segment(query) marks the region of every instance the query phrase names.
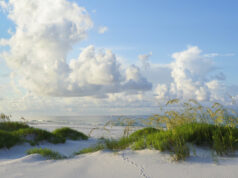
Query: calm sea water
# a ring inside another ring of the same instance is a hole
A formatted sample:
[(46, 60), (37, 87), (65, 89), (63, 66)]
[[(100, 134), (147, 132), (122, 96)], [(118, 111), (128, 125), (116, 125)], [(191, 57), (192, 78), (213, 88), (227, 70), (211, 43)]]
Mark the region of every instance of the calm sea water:
[(62, 125), (66, 124), (67, 125), (89, 125), (100, 126), (105, 124), (106, 122), (111, 121), (116, 121), (119, 119), (123, 120), (124, 119), (128, 119), (126, 118), (137, 120), (139, 121), (139, 119), (144, 119), (148, 117), (150, 117), (146, 115), (135, 115), (131, 116), (35, 116), (27, 117), (26, 119), (29, 123), (30, 124), (47, 124), (52, 123)]
[[(52, 131), (57, 128), (65, 127), (69, 127), (83, 132), (87, 134), (89, 134), (93, 128), (93, 135), (97, 137), (101, 136), (105, 136), (105, 134), (113, 135), (117, 136), (119, 131), (120, 132), (126, 127), (117, 119), (121, 118), (121, 120), (128, 118), (132, 119), (136, 121), (134, 125), (135, 129), (137, 127), (142, 127), (141, 120), (149, 117), (145, 115), (135, 115), (133, 116), (41, 116), (27, 117), (25, 118), (28, 124), (31, 126), (47, 130)], [(106, 133), (104, 129), (105, 124), (109, 121), (111, 121), (114, 123), (112, 127), (112, 125), (108, 125), (106, 128), (110, 130), (110, 133)]]

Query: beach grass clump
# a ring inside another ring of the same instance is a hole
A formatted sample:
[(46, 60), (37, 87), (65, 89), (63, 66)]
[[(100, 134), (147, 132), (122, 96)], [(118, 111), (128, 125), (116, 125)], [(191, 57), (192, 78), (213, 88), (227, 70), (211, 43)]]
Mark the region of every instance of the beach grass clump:
[(129, 137), (131, 139), (136, 140), (142, 137), (145, 137), (147, 135), (159, 132), (161, 130), (151, 127), (146, 127), (148, 128), (144, 128), (136, 131), (132, 133)]
[(159, 131), (158, 129), (149, 127), (139, 130), (135, 131), (135, 132), (128, 136), (124, 136), (119, 139), (120, 140), (114, 139), (106, 139), (105, 142), (107, 148), (111, 150), (121, 150), (125, 149), (131, 145), (133, 143), (135, 143), (140, 144), (138, 143), (144, 139), (144, 138), (153, 133), (155, 133)]
[(11, 115), (7, 115), (3, 113), (0, 113), (0, 120), (3, 121), (10, 121)]
[(33, 128), (20, 129), (16, 131), (13, 132), (13, 134), (20, 137), (26, 141), (33, 145), (37, 144), (42, 141), (47, 141), (51, 143), (57, 144), (58, 143), (63, 143), (65, 142), (65, 138), (52, 134), (52, 133), (42, 129), (31, 127)]
[(130, 148), (133, 150), (153, 149), (163, 151), (168, 151), (174, 154), (174, 159), (179, 160), (183, 159), (188, 156), (189, 156), (189, 151), (188, 147), (185, 143), (185, 140), (182, 138), (177, 134), (173, 134), (173, 132), (171, 131), (167, 131), (148, 128), (144, 128), (146, 129), (139, 130), (132, 134), (128, 137), (123, 137), (118, 140), (106, 140), (106, 145), (108, 149), (117, 151), (127, 149), (125, 148)]
[(123, 137), (117, 140), (106, 140), (105, 142), (108, 149), (113, 150), (122, 150), (128, 148), (135, 150), (149, 149), (153, 149), (163, 151), (167, 151), (173, 154), (174, 160), (179, 160), (184, 159), (189, 156), (189, 149), (188, 144), (194, 144), (198, 146), (205, 146), (215, 150), (218, 155), (228, 155), (238, 149), (238, 128), (233, 128), (222, 126), (216, 126), (211, 124), (203, 123), (189, 123), (167, 130), (147, 128), (140, 130), (133, 133), (128, 137)]
[(21, 129), (30, 128), (30, 126), (25, 123), (21, 122), (14, 122), (10, 121), (6, 121), (4, 122), (0, 122), (0, 130), (9, 131), (15, 131)]
[(15, 145), (22, 143), (23, 141), (20, 137), (9, 132), (2, 130), (0, 130), (0, 148), (10, 148)]
[(233, 154), (238, 148), (238, 118), (236, 113), (232, 110), (225, 109), (220, 103), (215, 103), (210, 107), (201, 106), (197, 101), (193, 100), (180, 104), (178, 98), (167, 102), (166, 106), (176, 103), (176, 109), (173, 110), (174, 107), (167, 108), (161, 115), (155, 115), (142, 121), (149, 127), (137, 131), (131, 134), (127, 131), (133, 129), (126, 127), (126, 134), (117, 140), (113, 139), (106, 140), (105, 144), (108, 149), (115, 150), (122, 150), (128, 148), (135, 150), (148, 149), (152, 149), (171, 152), (175, 160), (182, 160), (189, 156), (190, 151), (188, 146), (191, 144), (203, 147), (209, 147), (216, 152), (220, 156)]
[(59, 153), (46, 148), (31, 148), (33, 149), (29, 149), (27, 152), (28, 155), (33, 154), (39, 154), (44, 157), (48, 159), (50, 159), (57, 160), (66, 158), (67, 157), (63, 156)]
[(82, 133), (72, 129), (66, 127), (58, 129), (52, 132), (47, 131), (42, 129), (31, 127), (25, 123), (23, 122), (13, 122), (8, 120), (4, 120), (0, 122), (0, 148), (11, 148), (12, 146), (26, 142), (31, 144), (32, 145), (36, 145), (43, 141), (46, 141), (55, 144), (61, 143), (65, 143), (66, 139), (79, 140), (85, 140), (89, 137)]
[[(66, 139), (79, 140), (84, 140), (89, 139), (87, 138), (89, 137), (82, 133), (67, 127), (59, 128), (52, 132), (47, 131), (42, 129), (36, 128), (30, 126), (25, 122), (14, 122), (10, 120), (11, 116), (6, 115), (2, 113), (0, 115), (0, 148), (10, 148), (15, 145), (27, 142), (31, 144), (32, 145), (36, 145), (43, 141), (46, 141), (55, 144), (61, 143), (65, 143)], [(21, 119), (25, 121), (25, 120), (26, 119), (22, 118)]]
[(118, 139), (107, 139), (105, 140), (105, 144), (107, 149), (117, 151), (122, 150), (128, 148), (133, 141), (131, 140), (127, 137), (123, 137), (117, 140)]
[(87, 136), (81, 132), (78, 131), (70, 128), (68, 127), (65, 127), (57, 129), (52, 132), (55, 136), (61, 137), (66, 139), (77, 140), (87, 140), (88, 138), (88, 136)]
[(90, 153), (96, 152), (104, 149), (105, 147), (105, 145), (101, 143), (100, 143), (98, 144), (97, 144), (93, 146), (86, 148), (83, 149), (77, 152), (75, 152), (75, 155), (85, 154)]

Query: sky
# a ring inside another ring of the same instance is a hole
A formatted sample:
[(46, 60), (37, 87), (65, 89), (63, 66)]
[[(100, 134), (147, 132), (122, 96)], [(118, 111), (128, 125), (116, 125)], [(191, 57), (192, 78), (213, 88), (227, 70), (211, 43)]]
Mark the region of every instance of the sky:
[(238, 2), (234, 0), (202, 0), (198, 1), (184, 0), (178, 1), (166, 0), (110, 0), (21, 0), (0, 0), (0, 112), (25, 115), (94, 115), (153, 114), (158, 112), (160, 106), (170, 99), (177, 98), (181, 100), (195, 99), (200, 102), (219, 102), (228, 107), (238, 99), (238, 73), (237, 69), (238, 63), (237, 57), (238, 51), (238, 10)]

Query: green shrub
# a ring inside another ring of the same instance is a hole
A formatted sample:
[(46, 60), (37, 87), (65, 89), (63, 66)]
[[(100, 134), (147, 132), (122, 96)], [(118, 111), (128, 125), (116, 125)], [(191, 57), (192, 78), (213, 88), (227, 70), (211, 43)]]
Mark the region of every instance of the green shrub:
[(57, 129), (52, 132), (54, 135), (68, 139), (77, 140), (87, 140), (88, 138), (89, 137), (84, 134), (80, 132), (73, 129), (66, 127), (64, 127), (62, 128)]
[(44, 157), (48, 159), (53, 159), (55, 160), (67, 158), (64, 156), (63, 156), (57, 152), (51, 150), (46, 148), (34, 148), (27, 151), (27, 153), (28, 155), (33, 154), (39, 154)]

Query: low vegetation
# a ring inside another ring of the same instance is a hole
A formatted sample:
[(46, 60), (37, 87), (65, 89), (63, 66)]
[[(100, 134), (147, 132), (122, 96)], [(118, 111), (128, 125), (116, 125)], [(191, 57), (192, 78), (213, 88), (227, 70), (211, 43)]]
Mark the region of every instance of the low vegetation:
[(31, 145), (35, 145), (42, 141), (47, 141), (51, 143), (57, 144), (58, 143), (64, 143), (66, 139), (65, 137), (62, 137), (54, 134), (48, 131), (41, 129), (31, 127), (31, 128), (20, 129), (16, 131), (12, 132), (12, 134), (19, 137), (23, 140), (30, 143)]
[(166, 130), (147, 128), (137, 131), (132, 134), (128, 137), (123, 137), (118, 140), (107, 140), (105, 143), (107, 148), (113, 150), (121, 150), (129, 147), (134, 150), (149, 149), (153, 149), (163, 151), (168, 151), (172, 153), (175, 160), (179, 160), (184, 159), (189, 155), (189, 150), (188, 143), (194, 144), (198, 146), (204, 146), (209, 147), (215, 150), (218, 155), (228, 155), (238, 149), (238, 129), (222, 126), (216, 126), (211, 124), (201, 123), (189, 123), (183, 125), (177, 126), (172, 129)]
[(53, 131), (53, 133), (54, 135), (68, 139), (75, 140), (87, 140), (88, 138), (89, 137), (84, 134), (73, 129), (66, 127), (62, 127), (64, 128), (60, 128)]
[(0, 148), (9, 148), (17, 144), (19, 144), (23, 142), (21, 138), (9, 132), (2, 130), (0, 130)]
[[(120, 120), (125, 127), (124, 133), (122, 137), (118, 139), (106, 139), (103, 146), (99, 147), (102, 149), (106, 149), (118, 151), (128, 148), (135, 150), (148, 149), (152, 149), (169, 152), (172, 154), (174, 160), (182, 160), (189, 156), (190, 152), (189, 145), (194, 145), (202, 147), (209, 147), (216, 152), (216, 154), (220, 156), (227, 155), (232, 155), (238, 148), (238, 119), (236, 111), (226, 109), (218, 103), (214, 103), (211, 107), (204, 107), (194, 100), (190, 100), (184, 103), (180, 103), (178, 99), (167, 101), (165, 112), (161, 108), (161, 115), (155, 115), (141, 121), (148, 127), (132, 132), (135, 121), (127, 118), (124, 120)], [(96, 151), (100, 149), (88, 148), (84, 151)], [(111, 125), (118, 125), (118, 120), (115, 124), (111, 121)], [(177, 106), (169, 107), (171, 105), (175, 105)], [(177, 111), (173, 109), (177, 107)]]
[(80, 151), (75, 153), (75, 155), (78, 155), (83, 154), (96, 152), (100, 150), (103, 150), (105, 147), (106, 146), (102, 143), (98, 143), (100, 144), (97, 144), (93, 146), (80, 150)]
[[(182, 160), (189, 156), (190, 152), (190, 145), (195, 145), (201, 147), (208, 147), (215, 151), (216, 155), (232, 155), (238, 148), (238, 120), (237, 113), (232, 110), (225, 109), (221, 104), (215, 103), (209, 107), (204, 107), (194, 100), (190, 100), (182, 104), (178, 99), (168, 101), (166, 110), (161, 109), (161, 115), (155, 115), (147, 119), (144, 119), (140, 122), (147, 125), (144, 128), (133, 132), (133, 124), (138, 122), (138, 120), (126, 119), (124, 120), (107, 122), (105, 128), (110, 125), (117, 125), (121, 122), (125, 129), (122, 137), (118, 139), (102, 139), (97, 145), (78, 151), (75, 155), (95, 152), (101, 150), (106, 149), (116, 151), (122, 150), (129, 148), (133, 150), (150, 149), (170, 152), (175, 160)], [(47, 141), (53, 143), (64, 143), (66, 139), (78, 140), (85, 140), (89, 138), (86, 135), (70, 128), (64, 127), (51, 132), (46, 131), (41, 129), (37, 129), (29, 126), (25, 123), (14, 122), (10, 122), (8, 117), (5, 115), (0, 116), (5, 119), (0, 124), (0, 148), (7, 147), (7, 148), (23, 142), (28, 142), (34, 145), (42, 141)], [(30, 153), (38, 153), (44, 155), (54, 155), (50, 158), (56, 158), (61, 156), (56, 153), (46, 149), (34, 149), (27, 152)]]
[(44, 157), (48, 159), (50, 159), (57, 160), (66, 158), (67, 157), (63, 156), (59, 153), (46, 148), (34, 148), (27, 151), (27, 153), (28, 155), (33, 154), (39, 154)]
[(56, 129), (55, 131), (51, 132), (42, 129), (31, 127), (24, 122), (14, 122), (10, 121), (10, 116), (8, 116), (4, 114), (0, 114), (1, 121), (0, 122), (0, 148), (10, 148), (15, 145), (27, 142), (31, 144), (32, 145), (36, 145), (43, 141), (46, 141), (55, 144), (59, 143), (63, 143), (67, 140), (65, 139), (80, 140), (84, 140), (89, 138), (84, 134), (78, 131), (68, 128), (64, 128)]
[(150, 118), (143, 120), (149, 127), (137, 131), (129, 135), (127, 130), (124, 132), (124, 136), (118, 140), (110, 139), (105, 141), (106, 148), (112, 150), (122, 150), (128, 148), (136, 150), (145, 149), (145, 148), (171, 152), (175, 160), (179, 160), (184, 159), (189, 156), (190, 151), (188, 145), (193, 144), (198, 146), (209, 147), (215, 151), (220, 156), (233, 154), (238, 148), (238, 121), (237, 114), (232, 110), (227, 110), (223, 108), (223, 106), (218, 103), (214, 103), (211, 107), (204, 107), (194, 100), (190, 100), (189, 102), (178, 105), (179, 101), (178, 99), (168, 101), (167, 106), (171, 104), (177, 104), (176, 108), (180, 108), (180, 111), (167, 110), (161, 115), (156, 115)]
[(15, 122), (7, 121), (5, 122), (0, 122), (0, 130), (9, 131), (16, 131), (20, 129), (23, 129), (30, 128), (26, 123), (20, 122)]

